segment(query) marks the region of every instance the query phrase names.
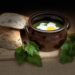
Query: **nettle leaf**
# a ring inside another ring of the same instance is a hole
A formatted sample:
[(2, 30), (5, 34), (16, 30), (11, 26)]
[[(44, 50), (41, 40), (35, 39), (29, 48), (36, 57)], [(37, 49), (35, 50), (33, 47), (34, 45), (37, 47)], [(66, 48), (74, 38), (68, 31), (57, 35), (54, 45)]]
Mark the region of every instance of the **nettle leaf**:
[(23, 63), (24, 59), (22, 56), (18, 56), (17, 61), (19, 65)]
[(25, 52), (24, 51), (23, 56), (24, 60), (28, 60), (27, 59), (28, 54)]
[(22, 50), (24, 50), (23, 46), (19, 46), (21, 47), (16, 48), (15, 52), (19, 54), (21, 51)]
[(64, 57), (69, 54), (69, 51), (65, 49), (62, 49), (60, 52), (61, 57)]
[(42, 67), (42, 60), (40, 56), (38, 56), (34, 55), (36, 56), (28, 56), (27, 59), (30, 63), (33, 63), (40, 67)]
[(60, 63), (64, 64), (69, 62), (73, 62), (74, 61), (74, 57), (69, 55), (65, 55), (67, 56), (61, 58), (60, 61)]
[(73, 62), (74, 61), (74, 57), (73, 56), (69, 56), (68, 58), (68, 62)]
[(72, 62), (74, 60), (73, 55), (72, 57), (69, 53), (69, 50), (67, 50), (63, 49), (60, 54), (61, 56), (60, 63), (65, 64), (63, 63)]
[(75, 51), (74, 53), (75, 46), (74, 48), (75, 44), (73, 42), (66, 40), (64, 44), (62, 46), (62, 50), (60, 52), (61, 58), (60, 59), (60, 63), (64, 64), (70, 62), (74, 61), (74, 55)]
[(71, 49), (72, 43), (71, 41), (66, 40), (65, 42), (61, 47), (62, 49), (69, 50)]
[(20, 53), (22, 54), (15, 53), (15, 57), (17, 60), (18, 64), (24, 63), (23, 62), (25, 59), (26, 61), (27, 55), (24, 51), (24, 53)]
[(15, 57), (17, 60), (18, 64), (24, 63), (22, 62), (26, 59), (27, 55), (27, 54), (24, 50), (23, 46), (21, 46), (17, 48), (15, 52)]
[(15, 51), (15, 58), (19, 58), (20, 55), (21, 57), (24, 51), (23, 48), (24, 50), (23, 46), (18, 47)]
[(35, 55), (39, 55), (39, 46), (38, 46), (33, 42), (29, 42), (27, 46), (25, 48), (25, 52), (26, 50), (28, 54), (32, 56)]
[(42, 60), (39, 54), (39, 46), (37, 45), (33, 42), (29, 42), (29, 43), (24, 46), (26, 47), (21, 46), (16, 49), (15, 52), (15, 58), (16, 58), (19, 65), (23, 63), (24, 60), (29, 60), (27, 61), (35, 64), (40, 67), (42, 67)]
[(63, 64), (67, 63), (67, 62), (66, 58), (62, 58), (58, 61), (61, 61), (59, 62)]
[(69, 54), (75, 56), (75, 42), (74, 42), (70, 51), (69, 50)]
[(75, 34), (67, 34), (67, 35), (71, 40), (73, 43), (75, 40)]
[(34, 47), (38, 52), (39, 50), (39, 46), (33, 42), (31, 41), (30, 40), (29, 45), (35, 46)]

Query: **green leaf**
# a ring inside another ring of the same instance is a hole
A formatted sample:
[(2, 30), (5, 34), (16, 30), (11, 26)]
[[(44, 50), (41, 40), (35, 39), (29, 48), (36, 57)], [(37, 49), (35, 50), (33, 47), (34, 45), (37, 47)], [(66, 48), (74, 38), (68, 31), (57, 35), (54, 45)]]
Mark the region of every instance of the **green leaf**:
[(15, 57), (17, 60), (18, 64), (24, 63), (22, 62), (25, 60), (27, 60), (27, 56), (26, 52), (22, 52), (21, 55), (19, 52), (19, 54), (15, 52)]
[(72, 42), (67, 40), (66, 39), (65, 43), (60, 47), (66, 50), (70, 50), (72, 45)]
[(60, 59), (60, 63), (64, 64), (68, 62), (72, 62), (74, 59), (73, 55), (72, 54), (73, 50), (72, 52), (73, 43), (72, 42), (67, 40), (68, 41), (64, 41), (66, 42), (62, 45), (62, 50), (60, 52), (61, 58)]
[(17, 60), (18, 64), (24, 63), (22, 62), (26, 59), (27, 55), (27, 54), (24, 50), (23, 46), (21, 46), (17, 48), (15, 52), (15, 57)]
[(15, 52), (19, 54), (20, 52), (21, 54), (21, 50), (24, 50), (23, 46), (19, 46), (21, 47), (16, 48)]
[(69, 55), (66, 55), (62, 57), (61, 56), (60, 63), (64, 64), (68, 62), (73, 62), (74, 61), (74, 57)]
[(18, 47), (15, 51), (15, 57), (17, 60), (18, 64), (22, 64), (24, 60), (28, 60), (30, 62), (35, 64), (40, 67), (42, 66), (42, 60), (40, 56), (39, 55), (39, 46), (37, 45), (33, 42), (29, 42), (29, 43), (25, 45), (25, 49), (23, 46)]
[(17, 61), (19, 65), (23, 63), (24, 59), (22, 56), (18, 56)]
[(60, 51), (61, 58), (62, 57), (64, 57), (69, 54), (69, 50), (64, 49)]
[(70, 51), (69, 52), (70, 55), (75, 56), (75, 42), (74, 42)]
[(39, 51), (39, 46), (33, 42), (31, 41), (30, 40), (29, 44), (35, 47), (36, 50)]
[(71, 40), (73, 43), (75, 40), (75, 34), (67, 34), (67, 35)]
[(74, 57), (73, 56), (69, 56), (68, 58), (68, 62), (73, 62), (74, 61)]
[(39, 55), (39, 46), (37, 45), (33, 42), (29, 42), (26, 46), (25, 48), (25, 52), (26, 50), (28, 54), (32, 56), (37, 55)]
[(28, 56), (27, 52), (24, 52), (23, 55), (24, 60), (27, 60), (27, 56)]
[(59, 62), (63, 64), (67, 63), (67, 62), (66, 58), (62, 58), (58, 61), (61, 61)]
[(29, 56), (28, 55), (27, 60), (31, 63), (37, 64), (38, 67), (42, 67), (42, 60), (40, 56)]

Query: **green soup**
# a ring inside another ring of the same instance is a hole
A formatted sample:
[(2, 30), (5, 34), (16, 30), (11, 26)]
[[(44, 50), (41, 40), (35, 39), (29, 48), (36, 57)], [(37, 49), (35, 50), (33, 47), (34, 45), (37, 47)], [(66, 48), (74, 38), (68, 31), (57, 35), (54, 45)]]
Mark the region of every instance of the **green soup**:
[(41, 23), (47, 23), (45, 25), (46, 27), (48, 23), (51, 22), (57, 25), (55, 26), (61, 28), (62, 26), (63, 25), (59, 23), (54, 21), (41, 21), (39, 22), (38, 22), (32, 25), (37, 28)]

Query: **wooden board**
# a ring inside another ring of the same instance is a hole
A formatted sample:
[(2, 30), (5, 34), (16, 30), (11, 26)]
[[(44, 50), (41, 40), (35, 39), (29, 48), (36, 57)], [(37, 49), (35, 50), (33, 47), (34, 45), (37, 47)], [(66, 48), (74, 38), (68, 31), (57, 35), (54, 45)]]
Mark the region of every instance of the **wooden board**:
[[(9, 50), (2, 48), (0, 48), (0, 60), (11, 60), (15, 59), (14, 56), (14, 54), (15, 50)], [(42, 59), (43, 58), (54, 58), (58, 56), (59, 54), (59, 50), (54, 50), (56, 51), (48, 52), (44, 52), (40, 51), (39, 53)], [(26, 35), (26, 34), (24, 30), (21, 30), (21, 35), (23, 42), (25, 41), (27, 43), (29, 41), (27, 36)]]

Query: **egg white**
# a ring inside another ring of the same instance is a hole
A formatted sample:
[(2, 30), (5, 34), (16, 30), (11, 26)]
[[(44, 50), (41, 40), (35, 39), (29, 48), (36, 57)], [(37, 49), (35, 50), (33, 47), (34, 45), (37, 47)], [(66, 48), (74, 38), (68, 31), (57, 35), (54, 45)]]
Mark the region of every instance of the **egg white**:
[[(47, 30), (48, 27), (54, 27), (55, 29), (59, 29), (59, 27), (56, 27), (56, 24), (52, 22), (49, 22), (48, 24), (46, 23), (40, 23), (40, 25), (36, 27), (39, 29), (43, 30)], [(45, 25), (47, 24), (47, 26)]]

